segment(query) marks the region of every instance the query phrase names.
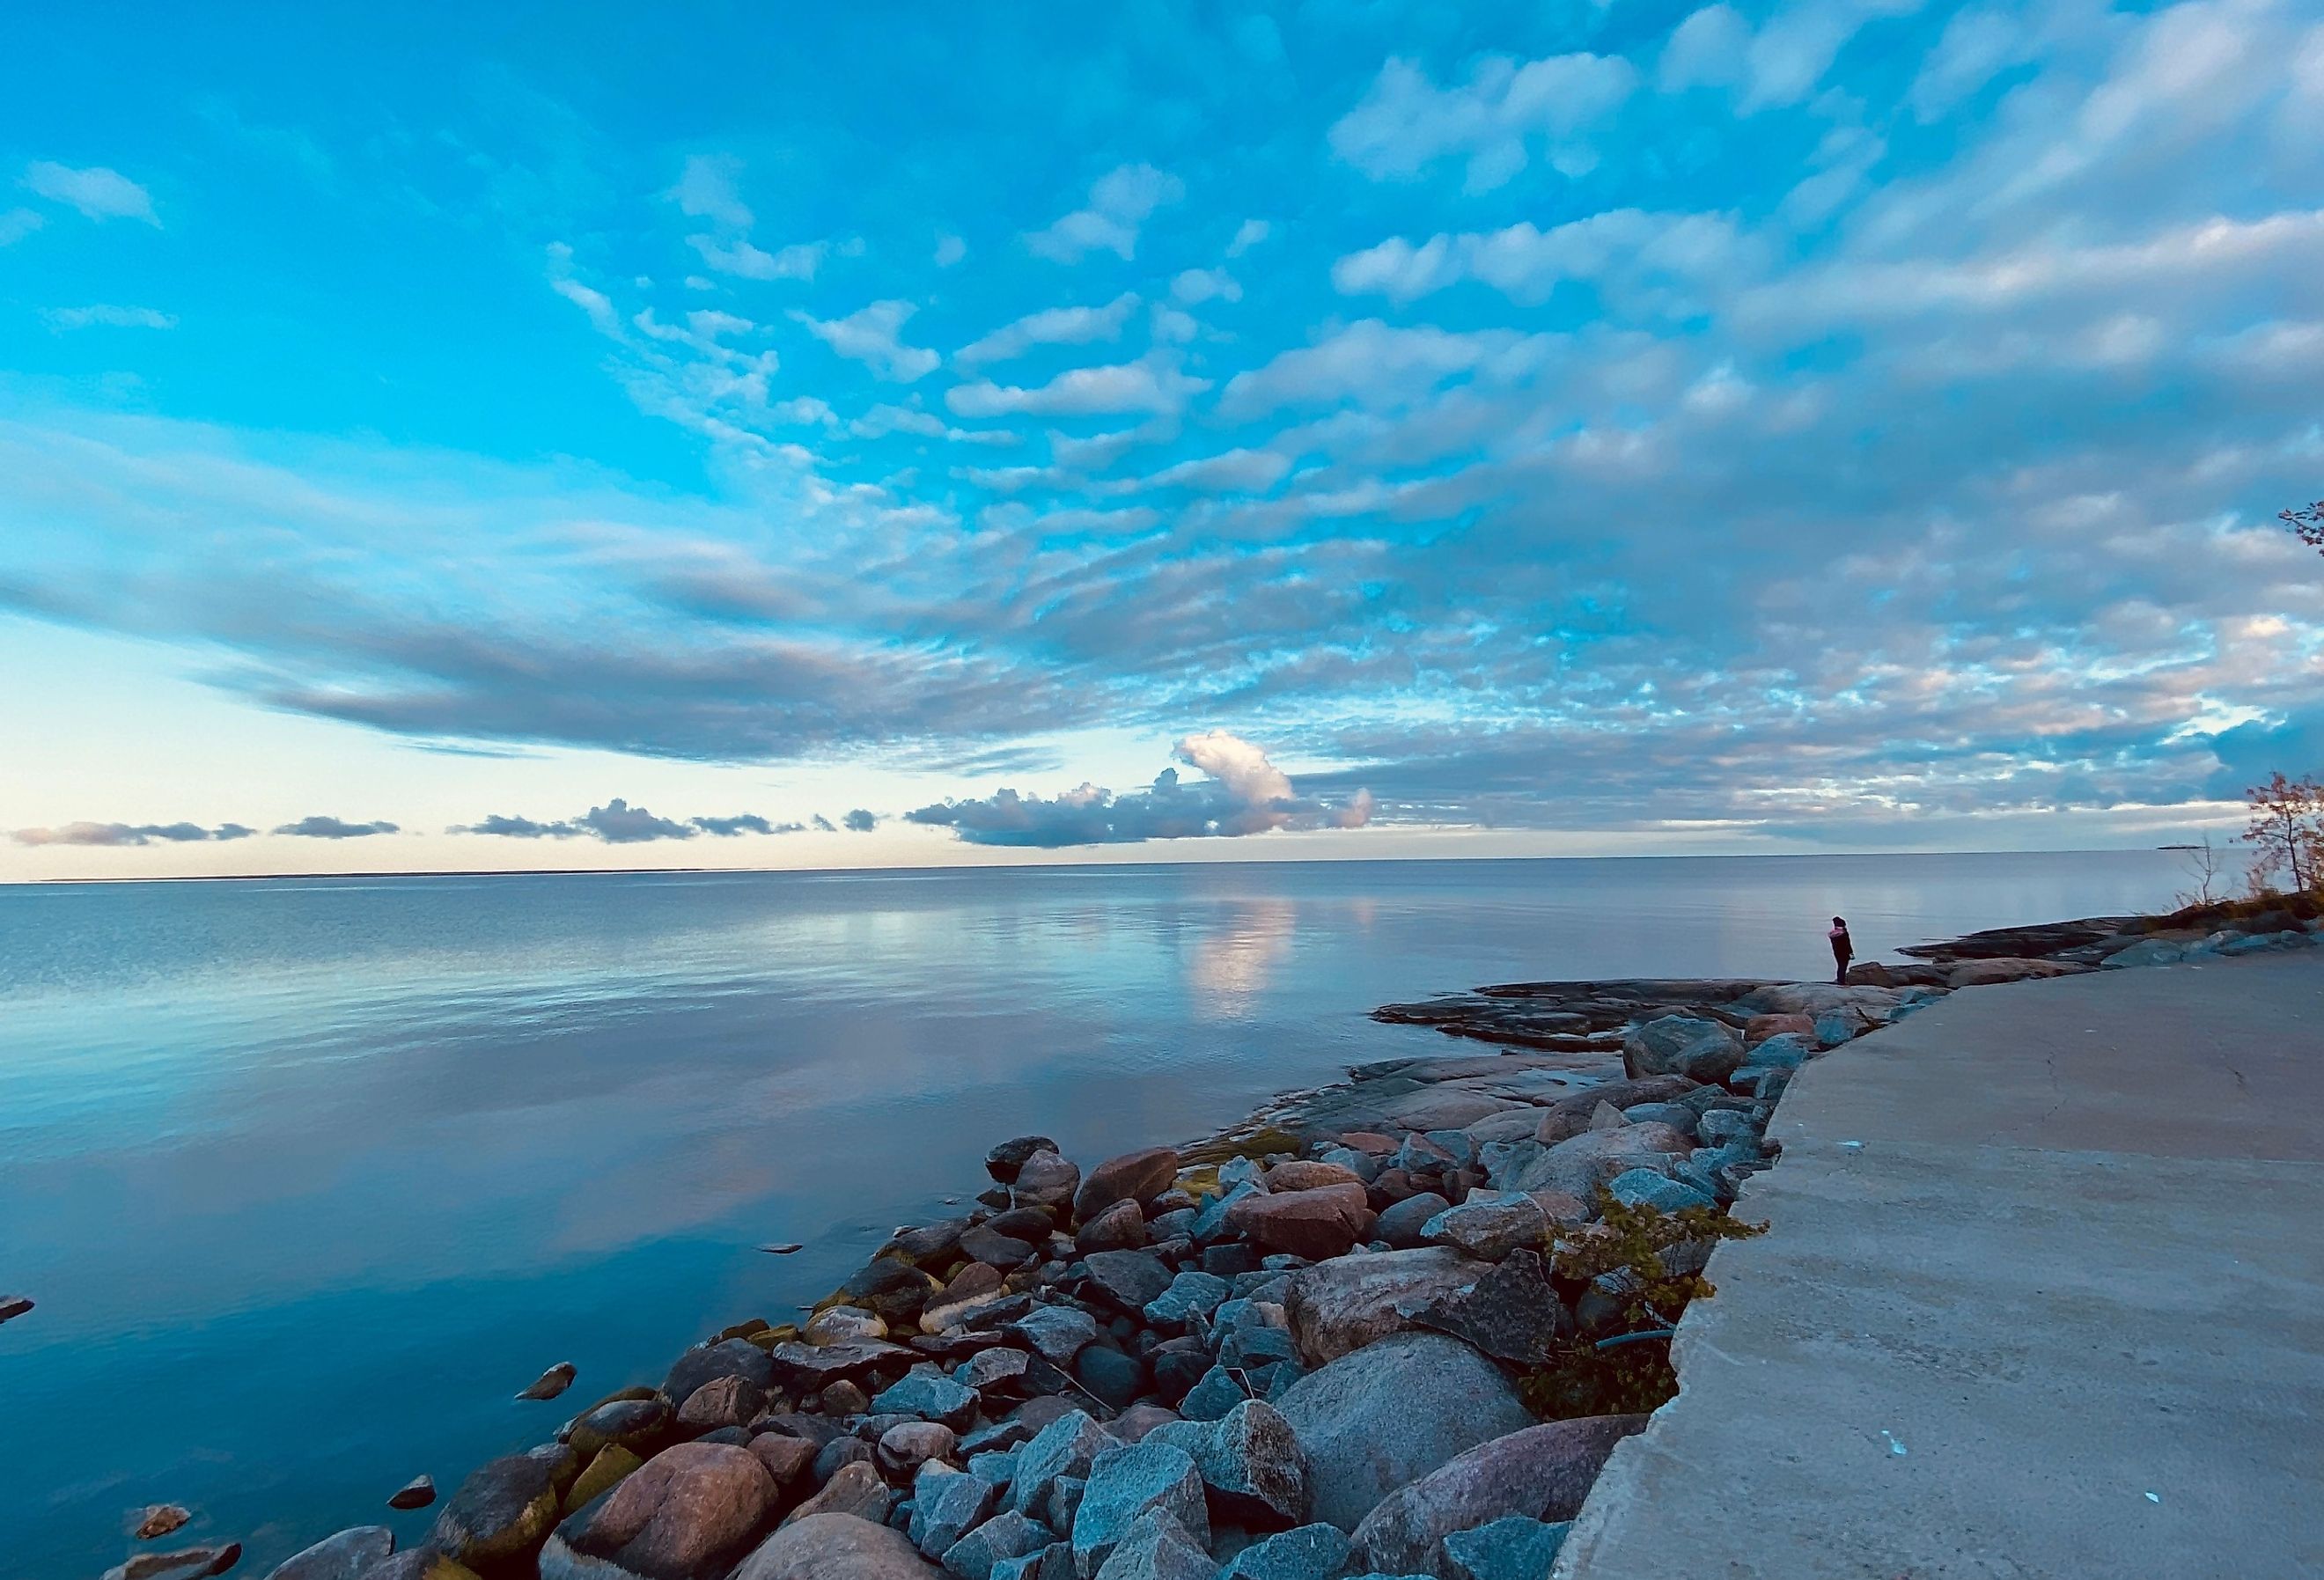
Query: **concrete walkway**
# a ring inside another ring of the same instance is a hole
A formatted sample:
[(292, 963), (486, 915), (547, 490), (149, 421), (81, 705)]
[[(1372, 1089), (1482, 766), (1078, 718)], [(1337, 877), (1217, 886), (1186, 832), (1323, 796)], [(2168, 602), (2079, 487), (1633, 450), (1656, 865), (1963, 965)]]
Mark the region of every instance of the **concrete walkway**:
[(2324, 950), (1969, 990), (1811, 1064), (1788, 1091), (1771, 1129), (1784, 1160), (1750, 1182), (1736, 1212), (1774, 1225), (1766, 1237), (1720, 1247), (1709, 1270), (1720, 1295), (1690, 1307), (1675, 1346), (1683, 1392), (1615, 1454), (1559, 1560), (1559, 1579), (1932, 1580), (1954, 1576), (2276, 1579), (2324, 1575)]

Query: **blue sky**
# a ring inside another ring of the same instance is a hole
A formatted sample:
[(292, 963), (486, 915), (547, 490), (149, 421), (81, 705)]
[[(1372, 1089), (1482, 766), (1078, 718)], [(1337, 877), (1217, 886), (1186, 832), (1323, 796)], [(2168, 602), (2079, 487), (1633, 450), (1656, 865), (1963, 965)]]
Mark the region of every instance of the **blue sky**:
[(2324, 492), (2324, 20), (2283, 0), (1952, 6), (1831, 0), (1704, 8), (1615, 2), (1549, 6), (667, 7), (641, 16), (469, 7), (217, 9), (182, 18), (69, 7), (19, 18), (0, 75), (0, 878), (368, 867), (826, 864), (1122, 856), (2013, 847), (2151, 843), (2220, 821), (2243, 782), (2324, 766), (2324, 564), (2273, 519)]

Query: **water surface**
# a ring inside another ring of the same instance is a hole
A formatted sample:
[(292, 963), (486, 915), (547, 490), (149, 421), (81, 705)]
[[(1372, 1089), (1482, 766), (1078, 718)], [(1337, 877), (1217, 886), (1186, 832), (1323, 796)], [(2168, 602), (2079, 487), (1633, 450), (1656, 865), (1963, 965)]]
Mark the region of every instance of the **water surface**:
[[(702, 1333), (753, 1314), (779, 1321), (830, 1289), (890, 1232), (979, 1187), (982, 1152), (1004, 1135), (1038, 1130), (1082, 1158), (1202, 1133), (1356, 1059), (1475, 1049), (1364, 1018), (1375, 1003), (1505, 979), (1647, 975), (1823, 975), (1825, 918), (1848, 914), (1864, 956), (1975, 928), (2160, 907), (2184, 881), (2167, 855), (2122, 854), (1160, 866), (822, 874), (679, 874), (360, 879), (0, 887), (0, 1288), (41, 1303), (0, 1333), (9, 1453), (0, 1477), (0, 1575), (93, 1575), (123, 1557), (125, 1511), (167, 1500), (201, 1511), (188, 1538), (244, 1540), (250, 1574), (344, 1525), (385, 1521), (416, 1541), (433, 1513), (390, 1514), (386, 1494), (422, 1470), (447, 1488), (480, 1459), (544, 1440), (575, 1403), (660, 1372)], [(567, 1401), (517, 1405), (508, 1396), (558, 1359), (582, 1373)], [(769, 1239), (807, 1243), (787, 1260), (752, 1250)]]

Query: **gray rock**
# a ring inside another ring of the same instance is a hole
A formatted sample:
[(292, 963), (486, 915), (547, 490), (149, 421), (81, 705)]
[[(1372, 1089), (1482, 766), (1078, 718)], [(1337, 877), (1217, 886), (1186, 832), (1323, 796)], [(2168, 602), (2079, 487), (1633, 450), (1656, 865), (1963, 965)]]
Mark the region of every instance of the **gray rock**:
[(1551, 1285), (1542, 1256), (1532, 1249), (1520, 1249), (1482, 1271), (1472, 1285), (1443, 1295), (1416, 1315), (1416, 1325), (1448, 1333), (1489, 1356), (1522, 1366), (1547, 1364), (1559, 1340), (1572, 1333), (1572, 1320)]
[(1693, 1149), (1684, 1133), (1658, 1123), (1640, 1123), (1604, 1132), (1585, 1132), (1554, 1144), (1527, 1164), (1516, 1181), (1516, 1187), (1531, 1195), (1555, 1190), (1584, 1203), (1593, 1199), (1595, 1191), (1618, 1174), (1633, 1168), (1664, 1169)]
[(1038, 1554), (1052, 1544), (1053, 1536), (1047, 1527), (1022, 1514), (1007, 1511), (971, 1529), (942, 1555), (944, 1571), (960, 1580), (991, 1580), (995, 1569), (1003, 1561)]
[(1179, 1164), (1178, 1153), (1168, 1148), (1151, 1148), (1112, 1158), (1091, 1169), (1074, 1197), (1075, 1215), (1084, 1222), (1117, 1203), (1126, 1201), (1141, 1204), (1163, 1194), (1174, 1185)]
[(973, 1226), (963, 1234), (960, 1250), (977, 1261), (1005, 1270), (1019, 1267), (1033, 1257), (1037, 1248), (1031, 1242), (999, 1232), (990, 1223)]
[(901, 1478), (913, 1476), (926, 1463), (950, 1459), (957, 1451), (957, 1436), (952, 1428), (936, 1421), (908, 1421), (890, 1428), (880, 1436), (875, 1451), (877, 1463), (889, 1476)]
[(1185, 1396), (1179, 1407), (1181, 1415), (1189, 1421), (1207, 1422), (1221, 1419), (1237, 1404), (1250, 1397), (1242, 1383), (1224, 1366), (1213, 1366)]
[(1158, 1256), (1148, 1251), (1120, 1250), (1094, 1252), (1084, 1258), (1089, 1285), (1108, 1302), (1130, 1314), (1140, 1314), (1146, 1305), (1164, 1293), (1173, 1282), (1173, 1273)]
[(988, 1479), (934, 1464), (924, 1465), (913, 1482), (912, 1513), (907, 1534), (916, 1548), (927, 1557), (938, 1557), (991, 1512), (1000, 1492)]
[(1140, 1206), (1135, 1201), (1118, 1201), (1082, 1224), (1074, 1238), (1076, 1251), (1084, 1254), (1099, 1251), (1142, 1248), (1148, 1243), (1148, 1226)]
[(1692, 1016), (1670, 1015), (1645, 1022), (1625, 1038), (1623, 1049), (1626, 1075), (1634, 1079), (1676, 1074), (1704, 1084), (1721, 1082), (1744, 1058), (1741, 1039), (1723, 1022)]
[(1009, 1507), (1014, 1511), (1037, 1515), (1045, 1509), (1055, 1483), (1062, 1477), (1086, 1477), (1097, 1455), (1120, 1446), (1084, 1411), (1074, 1409), (1047, 1425), (1021, 1449), (1009, 1496)]
[(1697, 1127), (1699, 1139), (1707, 1146), (1717, 1147), (1740, 1137), (1757, 1135), (1757, 1130), (1749, 1114), (1732, 1111), (1713, 1111), (1702, 1116)]
[(1038, 1152), (1060, 1152), (1056, 1142), (1046, 1136), (1028, 1135), (1007, 1141), (993, 1148), (987, 1155), (986, 1167), (992, 1178), (1005, 1185), (1013, 1183), (1026, 1160)]
[(1516, 1191), (1472, 1191), (1461, 1205), (1449, 1207), (1424, 1224), (1421, 1237), (1430, 1243), (1452, 1246), (1471, 1256), (1494, 1261), (1520, 1246), (1538, 1247), (1547, 1242), (1552, 1227), (1547, 1214), (1530, 1196)]
[(1844, 1008), (1826, 1012), (1814, 1017), (1815, 1039), (1820, 1049), (1836, 1048), (1871, 1029), (1873, 1024), (1858, 1012)]
[(1068, 1366), (1082, 1349), (1096, 1337), (1097, 1326), (1093, 1317), (1076, 1307), (1062, 1306), (1040, 1306), (1007, 1326), (1006, 1331), (1019, 1338), (1045, 1359), (1060, 1367)]
[(1311, 1524), (1275, 1534), (1242, 1550), (1219, 1572), (1217, 1580), (1333, 1580), (1342, 1573), (1351, 1548), (1347, 1534), (1329, 1524)]
[(1283, 1299), (1289, 1329), (1301, 1362), (1320, 1366), (1411, 1326), (1413, 1316), (1439, 1297), (1471, 1283), (1486, 1266), (1449, 1247), (1434, 1246), (1412, 1250), (1359, 1253), (1335, 1258), (1292, 1275)]
[(761, 1544), (738, 1569), (732, 1580), (934, 1580), (943, 1573), (920, 1557), (904, 1534), (871, 1520), (842, 1513), (820, 1513), (788, 1524)]
[(875, 1413), (908, 1415), (940, 1422), (956, 1430), (965, 1428), (974, 1418), (977, 1403), (976, 1392), (931, 1366), (918, 1367), (872, 1400), (872, 1409)]
[(1056, 1542), (1035, 1555), (1003, 1560), (994, 1566), (991, 1580), (1075, 1580), (1069, 1544)]
[(600, 1559), (650, 1580), (706, 1580), (725, 1574), (765, 1524), (780, 1492), (768, 1467), (744, 1446), (697, 1441), (669, 1448), (624, 1478), (607, 1495), (580, 1510), (558, 1529), (541, 1559), (545, 1576), (561, 1566), (584, 1575), (592, 1572), (575, 1559)]
[(705, 1384), (729, 1376), (742, 1378), (763, 1391), (774, 1385), (774, 1369), (769, 1352), (739, 1338), (687, 1351), (673, 1365), (660, 1391), (671, 1401), (685, 1401)]
[(2184, 958), (2185, 949), (2180, 945), (2164, 939), (2144, 939), (2108, 956), (2100, 963), (2103, 968), (2118, 969), (2172, 964)]
[(1445, 1566), (1444, 1537), (1512, 1516), (1551, 1521), (1572, 1519), (1616, 1444), (1646, 1426), (1645, 1415), (1589, 1417), (1532, 1426), (1476, 1446), (1383, 1498), (1352, 1533), (1356, 1563), (1384, 1570), (1440, 1572)]
[(842, 1465), (814, 1495), (801, 1503), (786, 1517), (787, 1524), (825, 1513), (852, 1514), (876, 1523), (885, 1522), (892, 1510), (897, 1497), (883, 1481), (868, 1456)]
[(1375, 1228), (1378, 1236), (1394, 1249), (1412, 1249), (1423, 1243), (1422, 1233), (1425, 1224), (1452, 1206), (1443, 1197), (1433, 1192), (1425, 1192), (1391, 1205), (1379, 1214)]
[(1669, 1125), (1683, 1133), (1692, 1132), (1697, 1116), (1696, 1111), (1683, 1103), (1655, 1102), (1637, 1104), (1621, 1110), (1621, 1117), (1628, 1123), (1658, 1123)]
[(395, 1548), (393, 1531), (384, 1526), (368, 1526), (342, 1530), (291, 1557), (271, 1571), (266, 1580), (358, 1580), (365, 1570), (390, 1558)]
[(1468, 1530), (1455, 1531), (1443, 1537), (1444, 1570), (1452, 1580), (1545, 1580), (1571, 1528), (1571, 1520), (1550, 1523), (1515, 1515)]
[(1076, 1568), (1085, 1576), (1096, 1574), (1141, 1515), (1159, 1510), (1183, 1527), (1198, 1548), (1207, 1548), (1210, 1532), (1204, 1483), (1192, 1457), (1181, 1448), (1149, 1438), (1139, 1444), (1116, 1447), (1096, 1456), (1072, 1524), (1071, 1541)]
[(1183, 1326), (1192, 1315), (1208, 1315), (1228, 1298), (1231, 1288), (1227, 1280), (1201, 1270), (1188, 1270), (1178, 1272), (1163, 1293), (1146, 1304), (1143, 1314), (1149, 1324), (1159, 1326)]
[(1011, 1203), (1017, 1206), (1061, 1207), (1071, 1200), (1080, 1182), (1079, 1169), (1055, 1151), (1036, 1151), (1023, 1162), (1010, 1189)]
[(1308, 1457), (1311, 1518), (1351, 1531), (1385, 1494), (1433, 1472), (1469, 1448), (1525, 1428), (1533, 1419), (1497, 1366), (1465, 1344), (1438, 1333), (1403, 1333), (1346, 1354), (1296, 1381), (1275, 1402)]
[(1298, 1523), (1305, 1517), (1308, 1503), (1306, 1459), (1289, 1424), (1273, 1406), (1255, 1399), (1240, 1403), (1205, 1434), (1202, 1446), (1191, 1452), (1213, 1510), (1241, 1525), (1264, 1530)]
[(1119, 1409), (1130, 1404), (1146, 1387), (1146, 1369), (1136, 1357), (1104, 1344), (1093, 1344), (1082, 1350), (1074, 1365), (1074, 1377), (1088, 1392), (1111, 1408)]
[(1628, 1206), (1648, 1205), (1669, 1214), (1691, 1207), (1711, 1207), (1716, 1205), (1712, 1197), (1653, 1170), (1638, 1169), (1625, 1171), (1608, 1183), (1607, 1189), (1614, 1198)]
[[(1161, 1508), (1143, 1511), (1094, 1570), (1082, 1569), (1096, 1580), (1211, 1580), (1215, 1567), (1205, 1548), (1207, 1537), (1198, 1537)], [(1083, 1554), (1077, 1548), (1074, 1558), (1078, 1568), (1083, 1563)]]
[(561, 1446), (491, 1460), (471, 1474), (439, 1511), (429, 1539), (451, 1557), (473, 1569), (484, 1570), (522, 1560), (543, 1544), (556, 1522), (560, 1484), (578, 1469), (572, 1449)]

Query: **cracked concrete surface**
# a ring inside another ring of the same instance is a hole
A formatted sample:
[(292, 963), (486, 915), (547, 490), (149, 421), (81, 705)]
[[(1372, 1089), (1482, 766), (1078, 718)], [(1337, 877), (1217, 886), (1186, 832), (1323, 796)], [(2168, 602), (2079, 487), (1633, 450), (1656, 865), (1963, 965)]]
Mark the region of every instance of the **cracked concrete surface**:
[(2324, 1575), (2324, 951), (2078, 976), (1968, 991), (1812, 1063), (1789, 1090), (1769, 1133), (1784, 1146), (1782, 1163), (1749, 1182), (1737, 1213), (1773, 1224), (1768, 1236), (1720, 1247), (1708, 1271), (1720, 1293), (1688, 1310), (1674, 1347), (1683, 1392), (1615, 1454), (1558, 1561), (1559, 1579), (1945, 1580), (1953, 1576), (2272, 1577)]

